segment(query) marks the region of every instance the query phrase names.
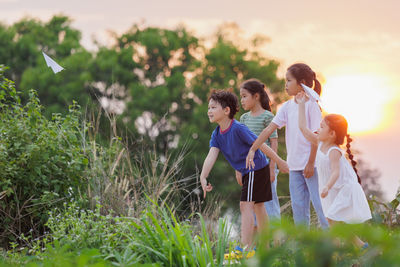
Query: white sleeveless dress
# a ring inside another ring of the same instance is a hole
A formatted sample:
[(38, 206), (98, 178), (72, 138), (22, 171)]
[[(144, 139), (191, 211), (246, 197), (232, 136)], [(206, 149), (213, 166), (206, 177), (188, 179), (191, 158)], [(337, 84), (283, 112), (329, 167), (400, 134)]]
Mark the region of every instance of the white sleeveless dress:
[(361, 186), (358, 182), (356, 174), (349, 162), (345, 157), (342, 150), (336, 146), (330, 147), (326, 154), (321, 151), (319, 146), (317, 154), (316, 164), (319, 178), (319, 191), (320, 193), (329, 180), (331, 172), (330, 168), (329, 153), (333, 150), (337, 150), (341, 153), (340, 164), (340, 174), (338, 179), (329, 191), (327, 196), (321, 199), (322, 206), (325, 216), (330, 219), (335, 221), (339, 221), (347, 223), (361, 223), (372, 218), (370, 209), (365, 195)]

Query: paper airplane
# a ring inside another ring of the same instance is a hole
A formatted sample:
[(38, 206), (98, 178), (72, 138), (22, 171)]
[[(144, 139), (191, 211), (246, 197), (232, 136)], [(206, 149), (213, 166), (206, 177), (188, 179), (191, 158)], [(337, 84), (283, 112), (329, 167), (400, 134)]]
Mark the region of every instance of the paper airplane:
[(301, 84), (301, 85), (306, 93), (309, 97), (310, 99), (314, 101), (318, 101), (321, 102), (321, 100), (318, 94), (311, 88), (307, 86), (302, 83)]
[(65, 69), (58, 64), (52, 59), (42, 51), (44, 58), (46, 62), (47, 66), (51, 68), (55, 74)]

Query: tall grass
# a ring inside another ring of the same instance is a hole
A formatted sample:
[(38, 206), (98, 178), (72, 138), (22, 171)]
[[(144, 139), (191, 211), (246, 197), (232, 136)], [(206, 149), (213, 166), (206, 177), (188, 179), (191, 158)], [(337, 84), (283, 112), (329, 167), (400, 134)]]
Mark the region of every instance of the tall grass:
[(89, 160), (89, 166), (86, 177), (89, 185), (88, 197), (94, 209), (98, 200), (101, 204), (105, 213), (110, 210), (119, 215), (126, 216), (138, 217), (149, 204), (149, 200), (157, 202), (161, 207), (169, 206), (172, 211), (180, 216), (187, 216), (196, 212), (200, 212), (208, 218), (219, 218), (220, 206), (215, 207), (211, 201), (202, 204), (197, 173), (187, 177), (182, 176), (182, 166), (186, 155), (191, 152), (186, 145), (178, 152), (159, 155), (154, 148), (148, 148), (136, 143), (134, 152), (127, 142), (128, 138), (120, 138), (117, 134), (116, 119), (106, 112), (109, 119), (111, 136), (107, 145), (100, 145), (98, 141), (99, 137), (98, 128), (100, 116), (90, 116), (92, 120), (87, 129), (87, 135), (82, 131), (86, 154)]
[[(223, 255), (228, 245), (230, 228), (225, 220), (219, 219), (214, 236), (209, 236), (203, 217), (199, 214), (192, 215), (199, 221), (199, 225), (194, 225), (189, 221), (179, 221), (168, 206), (162, 207), (155, 202), (149, 201), (150, 205), (143, 211), (140, 217), (120, 217), (101, 214), (101, 208), (99, 204), (95, 211), (85, 210), (80, 209), (74, 202), (62, 209), (51, 213), (47, 225), (51, 232), (45, 239), (33, 246), (30, 250), (26, 249), (16, 254), (21, 255), (28, 253), (33, 256), (16, 258), (10, 257), (8, 263), (27, 263), (54, 257), (54, 248), (67, 255), (94, 250), (95, 255), (116, 266), (129, 266), (137, 264), (155, 263), (161, 266), (222, 266), (224, 259)], [(40, 248), (45, 242), (45, 250)]]

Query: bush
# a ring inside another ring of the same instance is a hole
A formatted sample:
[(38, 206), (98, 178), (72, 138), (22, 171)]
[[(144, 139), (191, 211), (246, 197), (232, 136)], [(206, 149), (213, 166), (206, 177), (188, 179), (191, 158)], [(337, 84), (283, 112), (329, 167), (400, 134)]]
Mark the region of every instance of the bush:
[(55, 113), (51, 121), (42, 116), (41, 107), (35, 91), (31, 90), (29, 94), (29, 101), (23, 105), (12, 81), (3, 77), (4, 67), (0, 66), (0, 187), (2, 200), (0, 204), (0, 219), (2, 223), (0, 227), (1, 246), (6, 247), (10, 241), (16, 240), (21, 235), (30, 232), (32, 236), (39, 236), (44, 230), (43, 226), (47, 219), (48, 210), (62, 205), (65, 200), (73, 197), (78, 198), (86, 192), (86, 184), (82, 177), (84, 177), (88, 160), (82, 149), (82, 133), (79, 116), (79, 107), (75, 104), (71, 106), (69, 114), (64, 117)]
[(172, 211), (166, 207), (162, 208), (154, 202), (149, 201), (150, 205), (144, 210), (139, 218), (114, 216), (101, 214), (101, 207), (98, 203), (96, 211), (80, 209), (75, 202), (65, 204), (64, 208), (51, 212), (47, 225), (51, 233), (41, 240), (31, 242), (29, 246), (18, 250), (10, 251), (5, 263), (23, 263), (24, 259), (20, 255), (29, 254), (35, 260), (44, 259), (57, 250), (66, 255), (74, 255), (80, 251), (84, 252), (94, 250), (98, 252), (95, 254), (115, 266), (139, 266), (139, 264), (154, 264), (158, 266), (221, 266), (223, 262), (223, 254), (228, 244), (229, 228), (224, 220), (220, 219), (218, 225), (212, 235), (208, 235), (202, 216), (195, 216), (198, 223), (195, 227), (188, 221), (179, 222)]

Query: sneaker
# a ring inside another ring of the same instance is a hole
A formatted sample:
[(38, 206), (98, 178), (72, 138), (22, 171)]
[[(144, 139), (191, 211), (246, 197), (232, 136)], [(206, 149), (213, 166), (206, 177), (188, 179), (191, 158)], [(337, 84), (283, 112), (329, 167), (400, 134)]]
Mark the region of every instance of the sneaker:
[(363, 250), (367, 249), (368, 247), (369, 249), (369, 245), (366, 241), (363, 246), (360, 248)]
[(245, 256), (247, 259), (253, 257), (255, 254), (255, 249), (248, 251), (244, 252), (242, 248), (240, 246), (236, 246), (232, 252), (224, 254), (224, 259), (226, 260), (235, 259), (239, 259), (243, 258), (243, 254), (245, 254)]

